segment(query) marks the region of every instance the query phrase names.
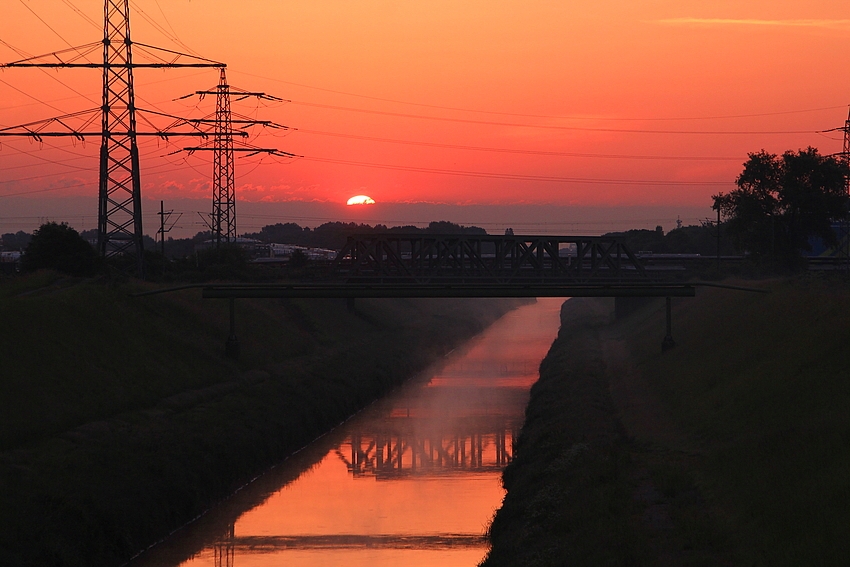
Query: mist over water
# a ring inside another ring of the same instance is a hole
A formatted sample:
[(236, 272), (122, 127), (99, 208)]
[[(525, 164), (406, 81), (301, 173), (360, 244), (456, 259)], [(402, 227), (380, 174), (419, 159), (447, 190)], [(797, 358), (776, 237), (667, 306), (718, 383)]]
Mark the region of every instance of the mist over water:
[(500, 484), (500, 472), (512, 458), (516, 436), (522, 424), (529, 389), (537, 378), (539, 364), (556, 336), (562, 299), (544, 299), (510, 312), (484, 332), (406, 385), (248, 486), (223, 505), (134, 562), (133, 567), (155, 565), (203, 567), (249, 566), (400, 565), (475, 566), (488, 550), (483, 535), (504, 494)]

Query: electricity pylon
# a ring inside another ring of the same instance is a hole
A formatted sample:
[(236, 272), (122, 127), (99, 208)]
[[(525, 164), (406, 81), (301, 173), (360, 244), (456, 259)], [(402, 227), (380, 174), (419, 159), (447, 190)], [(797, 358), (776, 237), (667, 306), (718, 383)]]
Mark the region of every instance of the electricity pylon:
[(240, 125), (242, 129), (257, 125), (267, 127), (288, 129), (287, 127), (268, 121), (259, 121), (237, 114), (235, 120), (231, 110), (231, 95), (240, 100), (253, 97), (262, 100), (282, 102), (282, 99), (260, 92), (250, 92), (228, 85), (225, 68), (221, 68), (219, 83), (215, 89), (199, 91), (181, 98), (197, 95), (202, 98), (208, 95), (216, 94), (215, 126), (213, 140), (198, 146), (183, 148), (191, 154), (197, 151), (213, 151), (212, 210), (209, 224), (217, 248), (223, 242), (235, 242), (236, 235), (235, 161), (234, 156), (235, 152), (248, 152), (248, 156), (263, 153), (274, 156), (290, 158), (298, 157), (294, 154), (271, 148), (263, 148), (235, 140), (239, 132), (234, 131), (234, 124)]
[(219, 84), (216, 93), (216, 105), (213, 162), (212, 207), (211, 219), (213, 224), (216, 246), (219, 247), (223, 236), (228, 243), (236, 240), (235, 179), (234, 148), (230, 93), (226, 77), (226, 70), (221, 68)]
[(98, 249), (103, 256), (122, 253), (131, 248), (135, 248), (138, 269), (141, 275), (143, 268), (142, 261), (143, 251), (139, 154), (137, 144), (135, 102), (133, 78), (132, 43), (130, 37), (129, 0), (106, 0), (104, 8), (102, 123), (102, 139), (100, 151), (98, 233)]
[[(94, 135), (101, 136), (98, 202), (98, 250), (102, 256), (135, 256), (135, 265), (139, 276), (143, 276), (143, 254), (140, 169), (137, 137), (144, 135), (168, 136), (181, 135), (208, 137), (208, 133), (200, 127), (205, 121), (189, 120), (160, 113), (152, 113), (176, 119), (169, 127), (152, 132), (137, 131), (135, 97), (132, 71), (137, 68), (226, 67), (222, 63), (143, 44), (133, 44), (130, 37), (129, 0), (104, 0), (104, 35), (102, 41), (6, 64), (0, 67), (103, 68), (103, 86), (101, 114), (101, 131), (95, 133), (69, 127), (67, 119), (85, 117), (91, 110), (0, 130), (0, 136), (30, 136), (36, 139), (51, 136), (72, 136), (79, 139)], [(138, 46), (146, 54), (160, 56), (160, 61), (137, 63), (133, 61), (133, 45)], [(103, 57), (102, 63), (86, 62), (86, 57), (101, 48)], [(45, 131), (48, 125), (59, 125), (62, 131)], [(179, 132), (175, 128), (188, 125), (192, 127), (189, 131)], [(92, 124), (88, 119), (82, 128)]]

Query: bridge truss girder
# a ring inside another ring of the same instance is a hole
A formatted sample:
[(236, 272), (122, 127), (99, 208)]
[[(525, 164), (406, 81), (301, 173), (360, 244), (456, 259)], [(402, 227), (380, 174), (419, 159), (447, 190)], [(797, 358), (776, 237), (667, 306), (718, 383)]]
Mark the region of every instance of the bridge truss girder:
[(465, 235), (361, 235), (351, 237), (333, 262), (332, 271), (336, 278), (351, 283), (479, 283), (484, 281), (494, 284), (535, 283), (615, 283), (649, 281), (646, 271), (632, 252), (616, 238), (595, 237)]

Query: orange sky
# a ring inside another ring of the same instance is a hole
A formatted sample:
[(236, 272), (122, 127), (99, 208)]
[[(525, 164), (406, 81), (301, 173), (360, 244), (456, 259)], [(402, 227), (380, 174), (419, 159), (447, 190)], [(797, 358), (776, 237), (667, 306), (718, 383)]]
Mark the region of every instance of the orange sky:
[[(201, 55), (227, 63), (230, 82), (242, 88), (265, 91), (293, 101), (259, 108), (253, 103), (234, 104), (234, 110), (298, 128), (285, 134), (262, 132), (252, 142), (305, 156), (289, 163), (257, 157), (237, 160), (237, 197), (242, 202), (320, 201), (336, 204), (362, 192), (382, 204), (421, 202), (453, 205), (522, 203), (582, 206), (670, 205), (709, 208), (711, 194), (729, 189), (749, 150), (783, 151), (813, 145), (826, 154), (841, 150), (840, 136), (816, 132), (843, 125), (850, 96), (850, 81), (843, 55), (850, 46), (850, 23), (845, 1), (690, 1), (686, 0), (566, 2), (537, 1), (425, 2), (320, 0), (304, 2), (209, 0), (132, 0), (133, 40), (182, 51), (174, 37)], [(98, 141), (51, 140), (41, 148), (27, 140), (5, 138), (0, 153), (0, 232), (16, 213), (11, 196), (50, 201), (66, 195), (95, 196)], [(4, 0), (0, 31), (0, 60), (20, 59), (9, 46), (35, 55), (101, 39), (102, 0)], [(99, 105), (100, 78), (97, 70), (47, 71), (9, 69), (0, 73), (0, 128)], [(210, 154), (162, 156), (190, 142), (142, 142), (143, 191), (145, 199), (209, 199)], [(215, 70), (138, 70), (135, 81), (140, 106), (196, 117), (212, 111), (213, 100), (172, 102), (173, 98), (217, 83)], [(90, 25), (73, 7), (98, 23)]]

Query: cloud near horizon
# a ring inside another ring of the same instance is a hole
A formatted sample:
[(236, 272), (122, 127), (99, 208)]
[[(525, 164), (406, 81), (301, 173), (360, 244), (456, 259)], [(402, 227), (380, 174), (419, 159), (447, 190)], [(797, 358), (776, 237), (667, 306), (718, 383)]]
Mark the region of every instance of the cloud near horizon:
[(798, 27), (831, 28), (850, 28), (850, 19), (790, 19), (786, 20), (752, 19), (712, 18), (683, 17), (657, 20), (653, 22), (665, 25), (704, 26), (751, 26), (774, 27)]

